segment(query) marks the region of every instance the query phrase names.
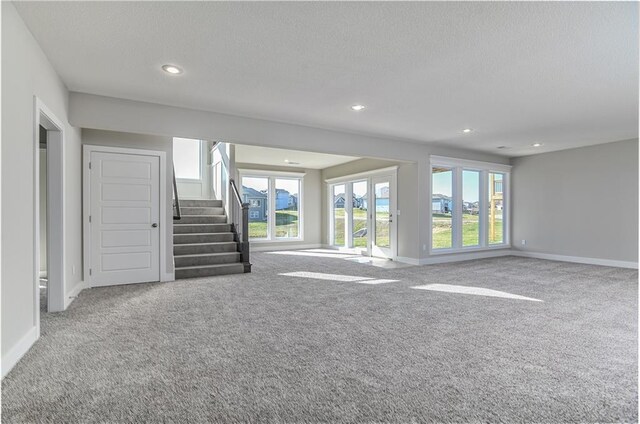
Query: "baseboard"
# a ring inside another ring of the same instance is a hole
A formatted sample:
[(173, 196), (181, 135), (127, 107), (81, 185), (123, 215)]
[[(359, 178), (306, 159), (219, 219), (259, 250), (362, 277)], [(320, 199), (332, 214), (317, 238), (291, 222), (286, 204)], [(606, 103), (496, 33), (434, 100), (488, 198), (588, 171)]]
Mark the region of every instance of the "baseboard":
[(38, 331), (36, 327), (32, 327), (19, 341), (16, 345), (11, 348), (6, 354), (2, 356), (1, 365), (1, 375), (3, 379), (19, 361), (29, 350), (38, 339)]
[(163, 273), (162, 273), (160, 281), (163, 282), (168, 282), (175, 281), (175, 272), (165, 272)]
[(250, 244), (250, 251), (253, 252), (279, 251), (284, 250), (296, 250), (313, 249), (317, 249), (322, 248), (322, 244), (306, 244), (286, 245), (282, 245), (276, 241), (274, 244), (266, 244), (268, 243), (260, 244)]
[(614, 267), (638, 269), (638, 262), (624, 261), (604, 259), (594, 258), (580, 257), (534, 252), (516, 250), (512, 250), (511, 255), (515, 256), (533, 258), (557, 261), (578, 263)]
[(39, 274), (39, 278), (47, 278), (47, 271), (40, 271)]
[(420, 265), (420, 260), (416, 258), (412, 258), (408, 257), (397, 256), (396, 259), (397, 262), (406, 263), (406, 264), (415, 265)]
[(68, 306), (72, 303), (82, 290), (86, 288), (87, 286), (84, 281), (80, 281), (68, 294), (65, 298), (65, 302), (64, 309), (66, 310)]
[(456, 253), (444, 255), (436, 255), (426, 258), (420, 259), (419, 264), (422, 265), (431, 265), (436, 264), (457, 262), (489, 258), (509, 256), (513, 254), (513, 251), (509, 248), (503, 248), (499, 249), (495, 249), (463, 253)]

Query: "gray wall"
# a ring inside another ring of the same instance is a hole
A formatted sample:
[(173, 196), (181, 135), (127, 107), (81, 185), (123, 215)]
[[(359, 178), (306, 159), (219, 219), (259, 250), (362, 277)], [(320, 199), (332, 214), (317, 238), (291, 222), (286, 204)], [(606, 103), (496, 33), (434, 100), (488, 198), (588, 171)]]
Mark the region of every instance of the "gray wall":
[(173, 273), (173, 211), (171, 199), (173, 195), (172, 164), (173, 158), (172, 151), (172, 137), (168, 137), (134, 134), (111, 131), (83, 129), (82, 136), (82, 144), (104, 146), (119, 147), (162, 151), (166, 153), (166, 195), (167, 203), (165, 206), (167, 210), (166, 251), (165, 250), (167, 269), (163, 272)]
[[(638, 262), (638, 140), (636, 139), (513, 159), (512, 166), (512, 241), (514, 248), (520, 250), (578, 257)], [(522, 239), (528, 240), (526, 246), (521, 244)]]
[(303, 222), (304, 228), (303, 235), (304, 239), (287, 242), (279, 241), (270, 242), (264, 241), (252, 242), (251, 247), (254, 249), (269, 248), (270, 249), (281, 248), (285, 249), (293, 246), (308, 245), (313, 245), (318, 246), (322, 243), (320, 226), (321, 216), (321, 174), (320, 170), (289, 167), (280, 167), (255, 164), (237, 163), (235, 165), (236, 169), (247, 169), (284, 172), (305, 172), (303, 184)]
[(68, 91), (19, 16), (12, 2), (2, 2), (2, 143), (1, 148), (2, 218), (1, 321), (2, 374), (7, 371), (11, 364), (36, 338), (35, 305), (35, 260), (40, 251), (34, 241), (34, 179), (38, 174), (34, 168), (34, 156), (39, 153), (34, 145), (34, 96), (38, 97), (64, 124), (65, 196), (64, 220), (66, 224), (64, 237), (65, 257), (65, 296), (78, 289), (81, 282), (81, 166), (80, 129), (69, 126), (67, 115)]

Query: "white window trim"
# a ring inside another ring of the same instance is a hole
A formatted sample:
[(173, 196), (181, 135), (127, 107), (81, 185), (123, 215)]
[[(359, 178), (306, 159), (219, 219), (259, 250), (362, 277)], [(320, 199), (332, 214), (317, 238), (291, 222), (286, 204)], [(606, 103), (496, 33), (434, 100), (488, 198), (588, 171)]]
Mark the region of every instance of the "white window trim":
[[(267, 206), (268, 213), (267, 222), (267, 238), (251, 238), (250, 243), (272, 243), (298, 241), (304, 241), (304, 177), (307, 173), (293, 172), (266, 171), (250, 169), (238, 169), (240, 184), (239, 190), (242, 197), (242, 181), (243, 177), (262, 178), (268, 179), (268, 189), (269, 195), (267, 198), (268, 205)], [(275, 187), (276, 179), (299, 179), (298, 208), (298, 237), (275, 237), (276, 231), (275, 206), (276, 202)]]
[[(432, 179), (434, 167), (450, 168), (452, 172), (452, 193), (454, 213), (452, 220), (452, 248), (433, 248), (433, 233), (432, 229), (433, 215), (432, 207), (429, 207), (428, 215), (429, 235), (429, 255), (440, 255), (464, 252), (502, 249), (511, 247), (510, 234), (510, 203), (511, 199), (510, 184), (510, 178), (511, 166), (509, 165), (445, 157), (432, 155), (430, 159), (429, 188), (429, 199), (433, 198), (433, 186)], [(480, 244), (472, 246), (463, 246), (462, 227), (462, 170), (480, 171), (479, 214), (479, 232)], [(493, 244), (488, 244), (487, 214), (488, 174), (492, 172), (503, 174), (503, 243)]]

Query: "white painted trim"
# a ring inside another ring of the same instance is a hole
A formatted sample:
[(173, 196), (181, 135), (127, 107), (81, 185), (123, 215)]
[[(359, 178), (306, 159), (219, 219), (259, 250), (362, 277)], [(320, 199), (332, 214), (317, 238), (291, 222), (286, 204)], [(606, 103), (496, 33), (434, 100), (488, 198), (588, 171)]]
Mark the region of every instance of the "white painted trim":
[(439, 255), (427, 258), (420, 259), (420, 265), (430, 265), (435, 264), (457, 262), (480, 259), (506, 256), (510, 256), (514, 253), (509, 246), (503, 246), (505, 247), (479, 250), (471, 252), (454, 253), (450, 255)]
[(65, 310), (72, 303), (82, 290), (87, 289), (86, 282), (82, 281), (77, 284), (75, 288), (71, 290), (65, 299)]
[(168, 282), (175, 281), (175, 272), (162, 272), (162, 269), (161, 272), (161, 276), (160, 281), (163, 282)]
[(268, 245), (264, 244), (261, 246), (256, 246), (252, 242), (250, 245), (250, 250), (253, 254), (253, 252), (281, 251), (288, 250), (294, 250), (317, 249), (324, 247), (322, 244), (306, 244), (284, 245)]
[(481, 170), (503, 172), (510, 172), (512, 167), (509, 165), (487, 162), (470, 160), (439, 156), (434, 155), (430, 155), (430, 161), (431, 165), (441, 165), (447, 167), (454, 167), (459, 166), (473, 170)]
[(397, 256), (396, 259), (397, 262), (404, 263), (412, 265), (420, 265), (420, 260), (416, 258), (412, 258), (408, 257)]
[(556, 261), (568, 262), (594, 265), (614, 267), (634, 269), (638, 269), (638, 262), (613, 260), (607, 259), (594, 258), (570, 256), (545, 253), (516, 250), (512, 250), (512, 255), (514, 256), (541, 259)]
[(249, 169), (239, 168), (238, 171), (240, 177), (261, 177), (265, 176), (284, 177), (291, 177), (302, 178), (307, 174), (304, 172), (278, 171), (253, 169)]
[(39, 337), (39, 332), (38, 328), (34, 326), (4, 355), (2, 356), (1, 365), (1, 375), (3, 379), (11, 370), (29, 350), (37, 340)]
[[(162, 151), (94, 145), (83, 145), (83, 251), (83, 268), (84, 280), (88, 287), (92, 287), (91, 278), (89, 274), (91, 251), (91, 239), (90, 241), (91, 230), (89, 222), (90, 202), (90, 173), (89, 164), (92, 152), (115, 153), (146, 156), (155, 156), (159, 157), (159, 180), (159, 225), (160, 229), (159, 240), (159, 281), (173, 281), (174, 279), (165, 279), (170, 275), (166, 271), (168, 262), (167, 257), (166, 239), (168, 227), (171, 225), (168, 220), (166, 209), (167, 202), (166, 189), (166, 180), (167, 176), (166, 163), (166, 153)], [(170, 259), (173, 260), (173, 254)]]
[(363, 179), (381, 174), (397, 173), (399, 166), (396, 165), (394, 166), (358, 173), (327, 179), (325, 179), (325, 183), (331, 184), (335, 184), (343, 182), (348, 182), (359, 179)]
[[(40, 238), (39, 175), (40, 167), (39, 128), (41, 124), (47, 131), (48, 140), (47, 145), (47, 195), (48, 199), (46, 212), (48, 224), (47, 229), (47, 272), (48, 278), (47, 307), (48, 311), (55, 312), (63, 311), (65, 307), (65, 266), (65, 127), (63, 123), (38, 97), (34, 95), (34, 194), (34, 253), (39, 251)], [(35, 253), (34, 262), (34, 324), (39, 337), (40, 329), (40, 260), (39, 253)]]

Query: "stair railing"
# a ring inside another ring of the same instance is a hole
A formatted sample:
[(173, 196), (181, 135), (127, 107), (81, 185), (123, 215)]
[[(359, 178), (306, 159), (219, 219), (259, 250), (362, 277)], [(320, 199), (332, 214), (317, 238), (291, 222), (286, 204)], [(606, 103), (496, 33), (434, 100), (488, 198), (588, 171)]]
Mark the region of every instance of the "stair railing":
[(249, 203), (243, 203), (234, 179), (229, 179), (230, 188), (233, 194), (232, 197), (234, 201), (230, 202), (232, 211), (230, 213), (231, 222), (238, 237), (237, 241), (240, 246), (241, 260), (244, 266), (244, 272), (251, 272), (250, 254), (249, 235)]
[(173, 166), (173, 208), (174, 212), (173, 219), (175, 220), (179, 220), (181, 219), (181, 215), (180, 202), (178, 194), (176, 178), (175, 170), (175, 166)]

